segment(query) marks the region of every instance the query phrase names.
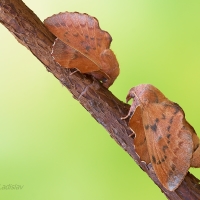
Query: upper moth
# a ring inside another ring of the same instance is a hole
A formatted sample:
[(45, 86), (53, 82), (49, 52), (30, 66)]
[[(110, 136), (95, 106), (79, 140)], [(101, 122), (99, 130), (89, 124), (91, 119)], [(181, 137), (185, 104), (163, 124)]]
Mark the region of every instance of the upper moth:
[(64, 67), (69, 68), (75, 68), (82, 73), (90, 74), (97, 79), (101, 81), (106, 88), (110, 87), (119, 74), (119, 65), (117, 61), (116, 57), (111, 49), (109, 49), (112, 39), (109, 33), (100, 29), (99, 24), (97, 19), (86, 14), (82, 14), (77, 12), (67, 12), (54, 15), (44, 20), (45, 25), (57, 38), (53, 46), (52, 55), (57, 63)]

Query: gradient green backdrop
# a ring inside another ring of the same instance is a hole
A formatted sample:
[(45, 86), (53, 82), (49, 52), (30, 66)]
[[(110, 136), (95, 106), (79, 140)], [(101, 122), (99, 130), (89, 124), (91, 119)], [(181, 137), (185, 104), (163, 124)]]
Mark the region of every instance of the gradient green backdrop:
[[(54, 77), (46, 71), (45, 67), (1, 25), (0, 30), (0, 61), (1, 65), (0, 82), (0, 184), (20, 184), (25, 186), (22, 190), (0, 191), (0, 198), (8, 200), (42, 200), (46, 199), (69, 200), (99, 200), (166, 199), (160, 190), (134, 162), (129, 155), (112, 140), (106, 130), (93, 119), (90, 115)], [(121, 73), (114, 84), (110, 89), (119, 99), (124, 100), (128, 91), (132, 87), (141, 83), (151, 83), (160, 89), (170, 99), (180, 104), (185, 111), (187, 119), (195, 128), (198, 134), (200, 130), (199, 116), (200, 110), (200, 26), (200, 1), (186, 1), (170, 0), (166, 1), (150, 0), (126, 0), (120, 1), (110, 0), (25, 0), (23, 1), (37, 14), (42, 21), (47, 17), (62, 11), (73, 11), (84, 12), (96, 17), (99, 21), (101, 28), (109, 32), (113, 39), (111, 47), (118, 59), (120, 65)], [(200, 169), (191, 170), (200, 179)]]

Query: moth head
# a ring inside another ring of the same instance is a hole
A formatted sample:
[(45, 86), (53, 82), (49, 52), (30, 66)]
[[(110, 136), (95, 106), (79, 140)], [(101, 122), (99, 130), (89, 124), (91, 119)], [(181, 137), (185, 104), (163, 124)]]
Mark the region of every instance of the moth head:
[(133, 91), (132, 92), (133, 87), (129, 92), (126, 98), (126, 102), (127, 104), (132, 97), (134, 100), (135, 96), (135, 95)]
[(166, 98), (159, 90), (152, 85), (150, 84), (142, 84), (135, 87), (134, 87), (130, 90), (128, 95), (126, 99), (127, 101), (131, 99), (132, 98), (137, 98), (138, 102), (139, 100), (142, 105), (144, 105), (150, 103), (159, 103), (165, 100)]

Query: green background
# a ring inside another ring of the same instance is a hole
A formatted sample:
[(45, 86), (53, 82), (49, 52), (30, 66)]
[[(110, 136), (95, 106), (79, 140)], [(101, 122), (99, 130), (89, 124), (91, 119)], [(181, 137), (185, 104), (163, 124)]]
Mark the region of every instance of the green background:
[[(9, 32), (1, 25), (0, 30), (0, 41), (1, 45), (0, 52), (1, 69), (0, 78), (0, 185), (19, 184), (24, 185), (23, 190), (0, 190), (0, 199), (31, 200), (55, 199), (84, 200), (99, 200), (166, 199), (160, 190), (136, 164), (127, 153), (114, 142), (104, 128), (95, 121), (91, 116), (72, 96), (45, 68), (26, 48), (19, 44)], [(119, 99), (124, 100), (130, 88), (141, 83), (150, 83), (156, 86), (170, 99), (180, 104), (186, 113), (186, 117), (198, 134), (200, 130), (199, 116), (200, 108), (199, 100), (200, 96), (199, 88), (200, 84), (200, 1), (184, 1), (170, 0), (166, 1), (150, 0), (125, 0), (121, 1), (111, 0), (32, 0), (23, 0), (37, 14), (42, 21), (53, 14), (65, 11), (73, 11), (84, 12), (96, 17), (99, 21), (102, 29), (108, 31), (113, 39), (111, 47), (118, 59), (121, 72), (114, 84), (110, 89)], [(200, 169), (192, 169), (195, 175), (200, 179)]]

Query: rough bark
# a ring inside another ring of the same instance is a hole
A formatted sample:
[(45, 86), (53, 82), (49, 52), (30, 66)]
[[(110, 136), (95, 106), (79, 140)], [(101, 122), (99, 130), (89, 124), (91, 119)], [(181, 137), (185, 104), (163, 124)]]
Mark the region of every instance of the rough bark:
[(0, 21), (15, 37), (21, 44), (25, 46), (46, 66), (47, 70), (53, 74), (73, 95), (74, 98), (79, 101), (82, 106), (84, 106), (87, 111), (91, 113), (92, 117), (104, 127), (115, 141), (122, 147), (149, 176), (158, 186), (168, 199), (175, 200), (195, 200), (200, 199), (200, 189), (199, 180), (189, 173), (186, 176), (182, 183), (175, 191), (171, 192), (162, 187), (157, 178), (150, 163), (147, 167), (143, 161), (142, 163), (134, 150), (133, 143), (133, 138), (128, 136), (132, 135), (127, 125), (127, 121), (120, 119), (127, 114), (130, 107), (129, 105), (122, 102), (113, 95), (110, 91), (105, 88), (97, 81), (90, 76), (81, 74), (77, 72), (70, 76), (71, 71), (63, 68), (54, 62), (51, 56), (51, 47), (55, 38), (45, 27), (38, 17), (20, 0), (0, 0)]

